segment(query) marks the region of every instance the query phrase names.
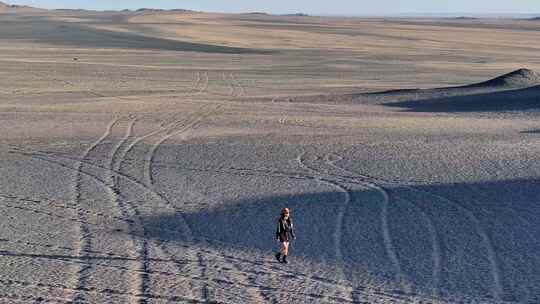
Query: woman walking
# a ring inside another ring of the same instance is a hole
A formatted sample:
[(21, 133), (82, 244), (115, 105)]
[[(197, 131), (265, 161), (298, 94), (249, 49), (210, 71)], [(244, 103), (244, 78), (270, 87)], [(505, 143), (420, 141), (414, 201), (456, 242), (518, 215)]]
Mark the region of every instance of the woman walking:
[(290, 212), (288, 208), (284, 208), (281, 213), (278, 223), (276, 233), (276, 238), (281, 244), (280, 252), (276, 253), (275, 258), (280, 262), (284, 263), (288, 263), (287, 259), (288, 253), (289, 242), (291, 238), (295, 239), (295, 234), (294, 234), (292, 218), (290, 216)]

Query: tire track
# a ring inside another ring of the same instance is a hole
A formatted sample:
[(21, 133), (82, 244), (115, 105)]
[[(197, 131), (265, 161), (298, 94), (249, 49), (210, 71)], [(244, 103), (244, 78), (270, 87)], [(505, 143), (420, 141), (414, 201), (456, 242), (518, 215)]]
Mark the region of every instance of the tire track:
[(108, 215), (100, 212), (93, 212), (88, 210), (82, 209), (75, 205), (65, 202), (60, 203), (56, 201), (43, 198), (23, 197), (11, 195), (0, 194), (0, 198), (17, 202), (24, 204), (38, 205), (41, 206), (45, 205), (51, 208), (62, 210), (69, 212), (75, 213), (79, 212), (83, 213), (87, 216), (129, 223), (134, 221), (130, 220), (132, 219), (121, 217)]
[(403, 201), (407, 203), (414, 208), (421, 214), (423, 219), (425, 219), (430, 237), (432, 254), (432, 295), (435, 297), (441, 297), (440, 285), (442, 268), (442, 253), (441, 244), (436, 227), (433, 221), (429, 215), (425, 211), (419, 207), (412, 201), (399, 196), (395, 192), (391, 191), (392, 195), (395, 195), (398, 199)]
[[(413, 202), (405, 199), (397, 195), (394, 191), (388, 190), (387, 195), (391, 193), (400, 199), (407, 202), (419, 211), (428, 224), (428, 231), (431, 239), (432, 255), (433, 260), (432, 271), (432, 277), (433, 293), (436, 297), (440, 295), (440, 276), (442, 269), (442, 255), (439, 237), (435, 225), (430, 217), (420, 208)], [(351, 171), (336, 164), (336, 162), (343, 159), (340, 155), (333, 153), (332, 155), (337, 159), (331, 160), (329, 155), (327, 159), (326, 164), (346, 174), (354, 176), (355, 174)], [(371, 182), (367, 182), (363, 179), (359, 179), (352, 177), (347, 177), (345, 178), (362, 184), (369, 183), (376, 185), (376, 184)]]
[[(0, 243), (4, 243), (19, 244), (25, 246), (35, 247), (39, 247), (44, 249), (51, 250), (74, 251), (74, 248), (71, 247), (54, 245), (55, 244), (33, 242), (15, 239), (15, 240), (0, 238)], [(120, 254), (113, 252), (109, 252), (96, 250), (92, 250), (87, 253), (92, 254), (99, 255), (101, 256), (92, 256), (88, 259), (100, 259), (123, 260), (130, 260), (134, 261), (140, 258), (133, 256)], [(150, 261), (158, 263), (167, 263), (171, 262), (170, 260), (155, 258), (151, 258)], [(82, 260), (82, 257), (77, 257), (73, 256), (72, 258)]]
[[(188, 242), (193, 242), (191, 230), (189, 226), (183, 217), (181, 212), (178, 211), (170, 201), (160, 194), (154, 189), (154, 183), (152, 173), (152, 162), (159, 146), (168, 139), (173, 136), (181, 134), (193, 127), (203, 120), (206, 115), (204, 114), (198, 117), (190, 119), (193, 121), (182, 122), (178, 121), (170, 127), (165, 127), (149, 133), (134, 140), (122, 154), (118, 167), (119, 171), (121, 169), (121, 165), (127, 154), (130, 151), (143, 139), (162, 133), (165, 133), (157, 142), (153, 144), (149, 151), (145, 154), (143, 167), (143, 175), (141, 184), (149, 191), (158, 195), (163, 201), (168, 209), (182, 216), (185, 235)], [(144, 236), (141, 251), (144, 254), (148, 254), (147, 232), (142, 222), (141, 224)], [(171, 259), (175, 259), (170, 253), (164, 244), (165, 243), (158, 243), (159, 247), (164, 254), (171, 257)], [(183, 265), (176, 263), (175, 265), (181, 273)], [(140, 213), (135, 209), (137, 215), (140, 221)], [(147, 269), (149, 264), (142, 265)], [(150, 286), (143, 286), (144, 290)], [(193, 285), (189, 290), (194, 290)], [(204, 294), (203, 295), (203, 299), (207, 299)], [(205, 114), (210, 115), (211, 111)]]
[[(474, 213), (457, 202), (427, 190), (419, 189), (413, 186), (404, 184), (395, 184), (384, 179), (376, 178), (379, 181), (387, 184), (406, 188), (419, 193), (423, 193), (429, 196), (436, 198), (453, 206), (462, 211), (469, 220), (474, 226), (475, 232), (479, 235), (487, 250), (487, 258), (490, 264), (490, 268), (492, 276), (493, 284), (492, 296), (497, 301), (501, 301), (503, 293), (503, 289), (501, 281), (500, 268), (498, 265), (496, 254), (490, 238), (482, 226), (481, 222), (474, 214)], [(336, 167), (354, 176), (358, 176), (362, 179), (375, 179), (362, 174), (357, 173), (347, 169), (338, 166)], [(434, 270), (435, 273), (440, 276), (440, 270)], [(439, 277), (436, 282), (440, 282)], [(442, 263), (439, 259), (439, 265)]]
[(199, 71), (197, 71), (196, 75), (196, 79), (194, 83), (191, 88), (191, 92), (188, 93), (188, 96), (197, 92), (197, 88), (199, 87), (201, 80), (201, 76)]
[(237, 95), (237, 97), (241, 97), (246, 95), (246, 91), (245, 89), (235, 77), (233, 72), (230, 73), (230, 78), (232, 82), (232, 84), (236, 85), (236, 86), (240, 91)]
[[(323, 283), (325, 284), (328, 282), (325, 280), (321, 281), (316, 279), (311, 278), (311, 276), (307, 276), (306, 279), (312, 280), (319, 283)], [(341, 288), (349, 288), (342, 285), (336, 285), (339, 286)], [(97, 167), (99, 167), (99, 165), (89, 164), (89, 165)], [(122, 175), (119, 175), (123, 178), (130, 178)], [(132, 182), (137, 183), (137, 181), (133, 180), (132, 181)], [(166, 240), (164, 243), (167, 242)], [(105, 169), (107, 168), (102, 168)]]
[(492, 293), (493, 298), (497, 301), (502, 301), (503, 296), (503, 292), (502, 281), (496, 253), (490, 238), (485, 230), (482, 225), (480, 220), (474, 215), (474, 213), (457, 202), (449, 199), (445, 197), (426, 190), (417, 189), (415, 190), (439, 199), (448, 203), (456, 207), (463, 212), (466, 216), (473, 224), (475, 228), (476, 232), (481, 238), (487, 251), (487, 258), (489, 263), (493, 282)]
[(199, 87), (196, 91), (196, 92), (191, 95), (195, 95), (194, 96), (200, 95), (206, 92), (208, 88), (209, 80), (208, 72), (206, 70), (205, 72), (201, 74), (204, 76), (200, 77), (200, 73), (198, 71), (198, 80)]
[(174, 136), (178, 136), (188, 131), (196, 126), (203, 121), (203, 119), (211, 115), (220, 108), (217, 106), (213, 111), (211, 110), (205, 113), (194, 119), (190, 122), (185, 123), (183, 126), (179, 126), (179, 129), (175, 129), (167, 130), (165, 135), (152, 145), (149, 151), (146, 155), (144, 160), (143, 183), (148, 187), (152, 189), (154, 186), (153, 173), (152, 175), (153, 169), (152, 164), (154, 161), (155, 156), (160, 145), (161, 145), (167, 140)]
[(222, 80), (226, 83), (229, 88), (229, 91), (228, 96), (233, 97), (240, 97), (245, 96), (245, 88), (238, 82), (234, 76), (234, 75), (231, 71), (228, 75), (224, 72), (222, 72)]
[[(75, 166), (75, 172), (73, 188), (74, 189), (73, 198), (74, 204), (80, 205), (82, 196), (81, 188), (82, 186), (82, 176), (81, 172), (83, 167), (83, 163), (88, 157), (90, 153), (108, 137), (110, 136), (112, 129), (118, 122), (120, 118), (116, 117), (110, 121), (101, 137), (99, 138), (86, 149)], [(91, 232), (88, 226), (81, 223), (78, 228), (79, 232), (79, 240), (76, 247), (76, 254), (83, 256), (92, 246)], [(85, 287), (87, 283), (86, 279), (91, 270), (91, 266), (87, 266), (85, 267), (81, 267), (77, 273), (77, 279), (76, 286), (78, 290)], [(84, 295), (79, 292), (74, 295), (73, 302), (84, 302)], [(84, 220), (84, 212), (78, 212), (77, 215), (79, 219)]]
[[(323, 176), (319, 171), (314, 168), (309, 166), (304, 159), (307, 152), (304, 151), (296, 157), (296, 161), (301, 168), (311, 173), (317, 182), (326, 184), (336, 189), (345, 195), (344, 202), (340, 205), (333, 234), (335, 255), (337, 261), (337, 265), (340, 275), (344, 280), (346, 277), (343, 268), (343, 255), (341, 249), (341, 238), (343, 227), (343, 219), (347, 208), (351, 201), (351, 195), (349, 190), (338, 183), (325, 178)], [(343, 288), (350, 294), (354, 302), (356, 297), (353, 287), (345, 286), (340, 286)]]
[[(249, 290), (255, 292), (260, 292), (261, 288), (262, 287), (255, 287), (251, 286)], [(315, 282), (320, 283), (328, 284), (329, 283), (325, 280), (319, 280), (313, 279)], [(68, 166), (63, 164), (52, 161), (54, 163), (58, 165), (60, 165), (64, 167), (68, 167)], [(89, 175), (90, 177), (95, 179), (100, 182), (99, 178), (91, 175)], [(88, 174), (84, 171), (81, 171), (81, 174)], [(220, 254), (215, 256), (221, 257), (225, 257)], [(246, 273), (240, 270), (239, 270), (241, 274), (245, 274)], [(247, 284), (243, 284), (246, 286), (244, 287), (248, 287), (251, 285)], [(105, 184), (105, 182), (101, 180), (101, 184)], [(206, 278), (202, 278), (201, 280), (206, 280)], [(167, 242), (169, 241), (163, 241), (163, 243)], [(40, 159), (42, 159), (41, 156)], [(96, 166), (98, 165), (93, 165)], [(103, 265), (106, 266), (108, 265)]]
[[(380, 218), (383, 243), (386, 253), (394, 269), (395, 279), (401, 290), (406, 291), (409, 289), (407, 283), (409, 281), (402, 269), (398, 254), (392, 239), (391, 231), (389, 225), (389, 218), (388, 211), (391, 200), (390, 191), (374, 183), (363, 180), (356, 180), (344, 178), (342, 176), (334, 174), (330, 171), (323, 172), (315, 168), (308, 165), (303, 157), (299, 157), (297, 160), (302, 168), (316, 176), (320, 176), (327, 184), (334, 185), (334, 187), (342, 192), (346, 190), (349, 194), (347, 201), (347, 206), (352, 200), (352, 192), (341, 184), (341, 182), (351, 183), (376, 191), (381, 197), (381, 207)], [(344, 216), (346, 209), (346, 205), (339, 209), (338, 219), (337, 228), (343, 227)], [(332, 167), (332, 161), (329, 154), (324, 157), (317, 157), (322, 163)], [(341, 245), (341, 237), (336, 235), (341, 234), (341, 230), (336, 230), (334, 234), (336, 244)], [(350, 295), (355, 295), (354, 289)]]
[[(122, 296), (131, 298), (132, 297), (142, 297), (136, 294), (124, 292), (119, 290), (111, 289), (97, 289), (92, 287), (83, 289), (83, 290), (71, 288), (65, 285), (61, 284), (33, 283), (25, 281), (10, 279), (4, 279), (0, 278), (0, 284), (7, 286), (14, 286), (27, 287), (40, 288), (50, 290), (59, 290), (70, 293), (83, 291), (87, 293), (96, 294), (107, 296)], [(164, 300), (174, 302), (201, 303), (206, 303), (200, 300), (177, 295), (146, 294), (144, 297), (157, 300)], [(73, 303), (72, 301), (66, 300), (66, 303)]]
[[(131, 236), (131, 246), (138, 254), (139, 258), (136, 263), (132, 263), (131, 273), (139, 274), (135, 278), (131, 279), (132, 290), (136, 290), (136, 294), (146, 294), (150, 284), (148, 274), (148, 251), (146, 243), (146, 232), (143, 225), (137, 219), (136, 226), (132, 223), (128, 224), (129, 235)], [(108, 167), (110, 170), (106, 176), (107, 185), (112, 185), (106, 188), (114, 205), (123, 217), (129, 218), (138, 213), (129, 203), (125, 204), (119, 197), (118, 176), (111, 174), (118, 167), (120, 162), (117, 161), (117, 156), (119, 151), (129, 138), (132, 136), (134, 125), (138, 119), (134, 118), (129, 123), (126, 129), (126, 133), (118, 143), (114, 147), (110, 155)], [(141, 230), (144, 237), (142, 244), (132, 236)], [(146, 303), (146, 299), (139, 297), (131, 300), (139, 304)], [(128, 211), (126, 207), (130, 208)]]
[[(193, 129), (207, 117), (211, 115), (221, 107), (219, 105), (213, 109), (209, 110), (195, 118), (190, 122), (186, 123), (178, 129), (174, 130), (175, 129), (170, 130), (166, 133), (153, 144), (147, 152), (144, 159), (143, 183), (149, 188), (156, 192), (153, 175), (153, 163), (158, 151), (159, 147), (163, 145), (166, 141), (174, 136), (180, 136)], [(202, 277), (207, 277), (207, 268), (204, 261), (203, 255), (199, 251), (196, 255), (197, 264), (202, 273)], [(205, 282), (201, 290), (203, 299), (210, 302), (213, 293), (209, 285)], [(173, 210), (182, 216), (182, 212), (172, 204), (169, 205)]]
[[(396, 249), (393, 243), (391, 234), (389, 224), (388, 210), (391, 199), (388, 191), (384, 188), (374, 183), (368, 181), (362, 180), (356, 180), (356, 182), (370, 189), (374, 190), (380, 194), (382, 198), (381, 215), (381, 224), (383, 240), (386, 252), (395, 269), (396, 275), (396, 279), (401, 286), (406, 280), (406, 277), (403, 272), (398, 256)], [(333, 167), (338, 168), (330, 159), (329, 155), (326, 156), (325, 164), (329, 165)], [(328, 171), (327, 173), (331, 175)]]
[[(163, 145), (166, 141), (174, 136), (179, 136), (195, 128), (207, 117), (214, 114), (220, 110), (221, 106), (219, 105), (207, 111), (191, 122), (184, 125), (184, 126), (177, 130), (170, 131), (159, 139), (150, 149), (146, 155), (144, 163), (145, 165), (145, 175), (143, 179), (148, 187), (156, 191), (155, 188), (153, 174), (153, 166), (159, 147)], [(253, 293), (251, 289), (247, 291), (256, 303), (262, 303), (266, 301), (264, 295), (260, 289), (257, 293)], [(204, 259), (204, 255), (199, 252), (197, 256), (199, 267), (203, 273), (203, 277), (207, 277), (206, 268), (207, 270)], [(204, 299), (211, 302), (212, 295), (213, 293), (209, 285), (204, 285), (202, 290)], [(234, 268), (241, 272), (241, 270), (238, 265), (233, 263)], [(179, 214), (183, 214), (176, 207), (172, 206)], [(204, 195), (202, 199), (207, 199)]]
[(229, 91), (228, 95), (234, 97), (235, 95), (235, 88), (233, 84), (227, 77), (224, 71), (222, 74), (222, 78), (225, 83), (229, 86)]
[[(137, 295), (142, 295), (148, 293), (146, 291), (149, 285), (148, 268), (149, 266), (147, 261), (148, 251), (146, 232), (142, 223), (140, 226), (143, 230), (143, 236), (145, 236), (143, 243), (139, 251), (139, 255), (142, 257), (140, 264), (143, 267), (136, 272), (140, 274), (139, 282), (136, 283), (138, 292), (133, 292)], [(150, 189), (143, 184), (129, 177), (118, 172), (112, 172), (111, 168), (86, 162), (85, 164), (96, 169), (102, 169), (111, 172), (117, 176), (119, 176), (142, 188), (147, 191), (152, 192), (152, 189)], [(113, 187), (105, 181), (96, 176), (86, 172), (83, 169), (79, 170), (79, 174), (84, 174), (93, 179), (99, 184), (101, 184), (111, 192), (117, 191)], [(65, 168), (72, 169), (68, 166), (61, 163), (45, 159), (36, 154), (30, 155), (32, 156), (45, 161), (57, 164)], [(87, 278), (91, 267), (90, 263), (84, 267), (86, 274), (85, 278)], [(73, 301), (77, 302), (85, 302), (82, 293), (79, 293), (80, 296)], [(140, 303), (145, 303), (146, 301), (144, 297), (134, 297)], [(116, 195), (125, 199), (125, 197), (118, 192), (116, 192)], [(154, 193), (158, 198), (163, 200), (162, 196), (156, 193)], [(66, 158), (61, 156), (56, 156), (56, 158)], [(136, 214), (139, 215), (139, 212), (135, 209)], [(139, 216), (138, 220), (140, 220)]]
[[(137, 272), (144, 276), (144, 281), (148, 282), (149, 277), (148, 275), (149, 271), (148, 266), (148, 259), (144, 257), (148, 256), (148, 246), (141, 248), (146, 251), (142, 252), (141, 259), (144, 264), (143, 270), (139, 269)], [(78, 171), (81, 175), (85, 175), (89, 177), (99, 184), (101, 184), (107, 188), (112, 188), (105, 181), (94, 175), (83, 170)], [(76, 170), (62, 163), (44, 158), (34, 155), (33, 157), (50, 163), (55, 164), (68, 169)], [(122, 174), (118, 175), (137, 185), (150, 192), (153, 190), (146, 188), (145, 185), (129, 177)], [(148, 300), (146, 298), (141, 296), (149, 293), (145, 291), (143, 292), (131, 292), (136, 295), (135, 299), (140, 303), (144, 303)], [(80, 296), (79, 299), (74, 300), (75, 303), (84, 302), (83, 295), (79, 292)], [(111, 170), (103, 166), (91, 164), (92, 167), (107, 170)], [(79, 286), (75, 289), (80, 290), (85, 290), (86, 286)], [(85, 269), (89, 269), (91, 267), (91, 263), (85, 266)], [(127, 199), (120, 193), (118, 193), (118, 196)], [(165, 242), (155, 243), (159, 246)], [(156, 193), (157, 197), (160, 198), (162, 197)], [(140, 220), (140, 215), (138, 212), (137, 214)], [(144, 225), (142, 225), (142, 229), (144, 229)], [(166, 207), (170, 207), (168, 204)], [(171, 260), (175, 259), (171, 257)], [(175, 263), (176, 266), (179, 263)]]

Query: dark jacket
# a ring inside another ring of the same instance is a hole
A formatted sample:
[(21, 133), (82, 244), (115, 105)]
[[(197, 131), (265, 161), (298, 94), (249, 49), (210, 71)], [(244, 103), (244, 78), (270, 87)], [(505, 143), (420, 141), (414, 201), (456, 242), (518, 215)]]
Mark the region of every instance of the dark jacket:
[(293, 228), (293, 223), (291, 218), (286, 219), (282, 217), (278, 220), (278, 223), (276, 233), (276, 238), (277, 238), (282, 242), (288, 242), (291, 238), (295, 238), (295, 236)]

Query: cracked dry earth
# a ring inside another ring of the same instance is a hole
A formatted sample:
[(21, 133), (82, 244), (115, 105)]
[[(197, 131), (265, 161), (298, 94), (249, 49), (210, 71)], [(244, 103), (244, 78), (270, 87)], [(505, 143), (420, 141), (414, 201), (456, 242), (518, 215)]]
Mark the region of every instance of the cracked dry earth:
[[(517, 21), (432, 20), (422, 21), (208, 14), (123, 14), (80, 12), (45, 12), (0, 15), (0, 242), (0, 303), (538, 303), (540, 299), (540, 187), (540, 120), (533, 99), (539, 96), (535, 88), (520, 93), (530, 99), (503, 111), (461, 108), (457, 111), (386, 106), (387, 102), (414, 99), (409, 92), (394, 91), (370, 95), (370, 92), (417, 87), (436, 88), (477, 83), (523, 66), (540, 69), (538, 32), (530, 29), (536, 25)], [(280, 208), (291, 207), (298, 238), (291, 245), (290, 265), (276, 263), (274, 231)], [(486, 94), (518, 88), (492, 87), (481, 92)], [(461, 90), (454, 94), (467, 101), (472, 91)], [(454, 45), (453, 53), (440, 51)]]

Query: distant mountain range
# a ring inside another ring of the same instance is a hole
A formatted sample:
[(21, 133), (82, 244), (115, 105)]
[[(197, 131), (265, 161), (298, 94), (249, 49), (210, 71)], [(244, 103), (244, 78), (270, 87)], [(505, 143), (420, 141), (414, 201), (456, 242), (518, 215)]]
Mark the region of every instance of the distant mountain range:
[(35, 8), (30, 6), (20, 5), (12, 5), (2, 2), (0, 2), (0, 13), (9, 13), (24, 12), (43, 11), (45, 10), (43, 9)]
[[(451, 18), (461, 20), (471, 20), (481, 18), (491, 18), (514, 19), (524, 19), (534, 21), (540, 21), (540, 16), (537, 14), (478, 14), (456, 13), (402, 13), (389, 16), (411, 18), (415, 17), (440, 18)], [(47, 9), (38, 8), (24, 5), (11, 5), (0, 1), (0, 13), (37, 12), (50, 11)], [(117, 11), (126, 13), (135, 12), (143, 13), (146, 12), (165, 12), (192, 13), (197, 11), (182, 9), (166, 9), (144, 8), (134, 10), (126, 9)], [(310, 15), (303, 13), (293, 13), (291, 14), (282, 14), (278, 16), (285, 16), (306, 17)], [(264, 12), (251, 12), (250, 13), (246, 13), (243, 15), (274, 15)], [(56, 9), (56, 11), (92, 11), (94, 10), (78, 9)], [(332, 16), (355, 17), (354, 15), (323, 15), (320, 16)], [(377, 16), (384, 16), (382, 15), (358, 15), (356, 17)]]

